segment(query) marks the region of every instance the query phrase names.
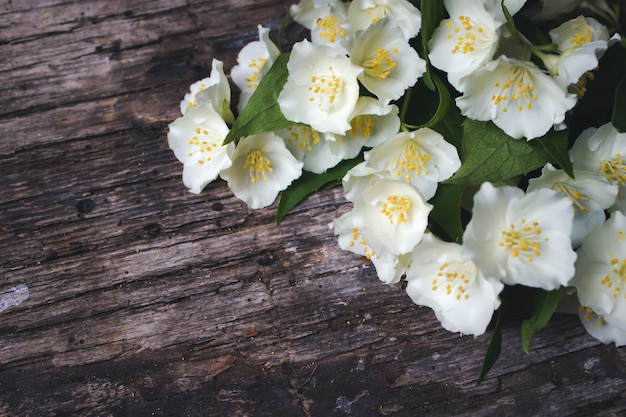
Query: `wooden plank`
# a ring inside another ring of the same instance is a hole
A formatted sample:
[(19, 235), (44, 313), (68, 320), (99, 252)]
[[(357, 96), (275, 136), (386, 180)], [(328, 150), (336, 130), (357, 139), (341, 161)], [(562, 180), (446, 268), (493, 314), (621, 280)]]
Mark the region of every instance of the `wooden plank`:
[[(5, 134), (0, 143), (0, 174), (6, 185), (0, 189), (0, 291), (25, 283), (31, 295), (21, 304), (0, 313), (0, 416), (231, 415), (235, 416), (432, 415), (488, 416), (492, 415), (619, 416), (626, 408), (624, 350), (602, 345), (587, 335), (574, 316), (561, 315), (535, 338), (530, 357), (522, 354), (515, 326), (506, 327), (502, 359), (479, 387), (474, 386), (489, 336), (462, 338), (441, 329), (430, 310), (413, 305), (400, 286), (390, 288), (380, 283), (369, 263), (340, 250), (327, 224), (349, 207), (337, 188), (314, 194), (279, 226), (273, 226), (274, 207), (253, 212), (233, 196), (223, 182), (217, 181), (199, 196), (188, 193), (181, 183), (181, 167), (166, 144), (167, 125), (178, 116), (178, 103), (191, 83), (208, 74), (214, 56), (231, 68), (240, 47), (255, 38), (257, 23), (277, 28), (289, 1), (251, 0), (176, 1), (88, 1), (6, 1), (0, 4), (0, 49), (0, 126)], [(301, 38), (304, 32), (291, 25), (289, 42)]]

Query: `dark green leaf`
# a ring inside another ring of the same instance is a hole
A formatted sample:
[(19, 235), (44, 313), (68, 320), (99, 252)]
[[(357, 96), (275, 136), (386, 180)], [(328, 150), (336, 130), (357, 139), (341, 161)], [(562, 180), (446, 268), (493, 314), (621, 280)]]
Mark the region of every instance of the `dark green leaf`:
[(419, 8), (422, 16), (422, 22), (420, 34), (419, 33), (420, 46), (419, 50), (420, 54), (428, 63), (426, 72), (423, 76), (423, 82), (431, 91), (435, 91), (436, 86), (433, 80), (433, 75), (430, 69), (430, 63), (428, 57), (429, 50), (428, 46), (428, 42), (439, 23), (445, 17), (445, 9), (442, 1), (438, 0), (421, 0)]
[(529, 142), (532, 145), (539, 144), (545, 152), (550, 158), (550, 162), (564, 170), (571, 178), (574, 178), (573, 168), (570, 160), (568, 146), (569, 140), (567, 131), (552, 131), (543, 137)]
[(463, 125), (464, 130), (461, 151), (462, 166), (451, 179), (445, 183), (469, 185), (478, 185), (485, 181), (496, 182), (512, 178), (518, 175), (527, 173), (543, 166), (550, 161), (549, 157), (540, 146), (533, 145), (523, 139), (513, 139), (492, 123), (466, 119)]
[[(626, 73), (626, 47), (617, 43), (610, 46), (600, 60), (596, 70), (587, 72), (581, 77), (585, 88), (583, 97), (577, 103), (572, 116), (568, 118), (567, 123), (573, 137), (577, 137), (585, 129), (591, 126), (597, 127), (611, 121), (616, 95), (617, 88)], [(617, 117), (626, 120), (626, 115), (623, 113)]]
[(501, 353), (502, 333), (502, 329), (504, 325), (508, 320), (509, 312), (509, 306), (504, 298), (497, 314), (496, 324), (484, 358), (480, 374), (477, 381), (476, 385), (479, 385), (498, 359)]
[(447, 184), (440, 184), (434, 197), (429, 201), (433, 206), (431, 213), (433, 220), (438, 223), (445, 232), (457, 243), (461, 243), (463, 232), (463, 228), (461, 220), (461, 202), (464, 190), (464, 186)]
[(438, 94), (439, 100), (437, 109), (435, 113), (432, 117), (423, 127), (432, 127), (441, 121), (444, 117), (448, 111), (451, 101), (450, 93), (447, 87), (443, 82), (436, 74), (432, 73), (431, 77), (436, 87)]
[(615, 128), (620, 132), (626, 132), (626, 77), (623, 77), (619, 83), (615, 92), (615, 97), (612, 115), (612, 123)]
[(529, 352), (531, 339), (535, 334), (546, 325), (552, 316), (561, 298), (565, 294), (566, 288), (562, 286), (560, 289), (552, 291), (537, 290), (533, 297), (533, 312), (531, 317), (523, 321), (521, 328), (521, 342), (523, 350), (527, 355)]
[(289, 54), (283, 52), (276, 60), (270, 69), (261, 80), (258, 86), (225, 139), (224, 144), (239, 140), (242, 137), (264, 132), (282, 129), (295, 124), (295, 123), (286, 119), (278, 106), (277, 99), (288, 76), (287, 63), (289, 59)]
[(359, 163), (363, 161), (363, 156), (358, 157), (350, 160), (344, 160), (334, 167), (321, 174), (314, 174), (306, 171), (285, 190), (281, 192), (280, 198), (276, 215), (276, 224), (279, 224), (288, 213), (309, 195), (333, 183), (339, 184), (341, 180), (350, 169)]

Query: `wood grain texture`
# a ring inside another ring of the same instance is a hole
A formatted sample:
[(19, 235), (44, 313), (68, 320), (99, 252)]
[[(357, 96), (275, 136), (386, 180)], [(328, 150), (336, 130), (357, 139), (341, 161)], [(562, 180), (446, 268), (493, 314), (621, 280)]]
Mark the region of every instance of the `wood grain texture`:
[[(516, 326), (505, 328), (502, 358), (480, 386), (474, 386), (489, 337), (463, 338), (442, 330), (430, 310), (413, 305), (400, 286), (389, 288), (379, 282), (370, 264), (339, 249), (327, 223), (350, 208), (337, 188), (312, 195), (277, 227), (273, 221), (275, 207), (253, 212), (233, 196), (223, 182), (215, 182), (199, 195), (189, 194), (181, 183), (181, 166), (166, 145), (167, 124), (178, 117), (178, 104), (191, 83), (208, 75), (214, 56), (232, 68), (239, 48), (256, 37), (258, 23), (277, 29), (290, 0), (0, 1), (0, 6), (0, 173), (0, 291), (26, 283), (31, 296), (20, 305), (0, 312), (0, 416), (426, 416), (621, 416), (626, 408), (626, 351), (602, 345), (587, 335), (574, 316), (559, 315), (536, 336), (529, 357), (521, 352)], [(293, 25), (289, 29), (293, 41), (304, 34)]]

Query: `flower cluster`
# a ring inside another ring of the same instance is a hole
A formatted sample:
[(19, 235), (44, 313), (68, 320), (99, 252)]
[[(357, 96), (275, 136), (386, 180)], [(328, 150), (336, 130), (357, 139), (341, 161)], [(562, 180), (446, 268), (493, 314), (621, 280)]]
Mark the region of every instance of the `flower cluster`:
[(169, 126), (168, 143), (183, 166), (183, 183), (196, 194), (220, 176), (238, 198), (254, 209), (271, 206), (280, 195), (278, 221), (293, 207), (294, 194), (300, 199), (325, 185), (341, 184), (351, 209), (330, 223), (341, 249), (366, 257), (374, 266), (381, 281), (390, 285), (400, 283), (414, 303), (430, 307), (446, 330), (473, 335), (483, 334), (504, 301), (506, 288), (526, 287), (551, 296), (554, 305), (533, 315), (551, 314), (562, 294), (575, 291), (580, 302), (580, 318), (590, 334), (606, 343), (626, 344), (626, 216), (626, 135), (624, 131), (626, 79), (613, 79), (612, 118), (596, 112), (586, 90), (608, 88), (594, 82), (600, 61), (626, 66), (626, 45), (620, 36), (623, 13), (605, 2), (569, 1), (563, 13), (556, 12), (555, 1), (497, 0), (446, 0), (439, 2), (396, 0), (303, 0), (289, 9), (291, 17), (310, 31), (310, 38), (296, 42), (288, 53), (282, 53), (266, 28), (258, 26), (258, 40), (245, 45), (229, 75), (240, 91), (237, 103), (231, 103), (231, 89), (221, 61), (214, 59), (210, 76), (193, 84), (181, 103), (181, 116)]

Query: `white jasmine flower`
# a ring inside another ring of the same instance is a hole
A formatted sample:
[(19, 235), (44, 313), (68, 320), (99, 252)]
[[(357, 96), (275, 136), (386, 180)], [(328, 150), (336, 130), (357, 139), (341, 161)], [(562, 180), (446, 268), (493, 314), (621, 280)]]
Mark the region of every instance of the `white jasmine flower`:
[(397, 28), (402, 32), (405, 39), (408, 40), (414, 37), (419, 33), (421, 26), (421, 12), (407, 0), (353, 0), (350, 4), (348, 11), (348, 27), (349, 33), (354, 34), (360, 30), (364, 30), (374, 23), (389, 15), (395, 17), (397, 24)]
[(289, 11), (289, 15), (297, 22), (311, 31), (316, 24), (317, 21), (328, 13), (331, 7), (338, 7), (342, 5), (342, 0), (300, 0), (299, 3), (291, 5)]
[(575, 179), (570, 178), (563, 170), (558, 170), (548, 163), (542, 170), (541, 177), (530, 179), (527, 191), (531, 191), (544, 187), (560, 192), (572, 200), (574, 212), (574, 219), (572, 233), (572, 243), (574, 247), (578, 247), (591, 230), (605, 222), (606, 218), (604, 211), (614, 204), (617, 194), (617, 186), (611, 184), (600, 174), (584, 171), (574, 170)]
[(462, 91), (460, 79), (466, 75), (471, 73), (482, 65), (491, 61), (498, 45), (499, 34), (497, 30), (501, 23), (495, 21), (494, 17), (486, 10), (481, 0), (469, 0), (463, 1), (443, 0), (450, 17), (443, 20), (434, 32), (429, 43), (429, 60), (436, 67), (447, 73), (448, 80), (457, 90)]
[(352, 223), (374, 254), (390, 252), (388, 253), (398, 256), (410, 252), (421, 239), (427, 225), (429, 212), (433, 209), (431, 205), (425, 202), (415, 188), (408, 184), (399, 181), (375, 180), (354, 199), (352, 212), (354, 217)]
[(460, 332), (464, 334), (479, 335), (484, 333), (495, 311), (500, 305), (499, 293), (505, 287), (498, 279), (485, 277), (472, 260), (463, 260), (460, 255), (462, 245), (440, 241), (430, 233), (426, 233), (421, 241), (412, 252), (412, 262), (406, 274), (407, 285), (406, 290), (414, 303), (431, 307), (444, 328), (452, 332)]
[(542, 136), (548, 132), (553, 125), (563, 122), (566, 112), (576, 104), (576, 96), (568, 93), (559, 87), (551, 77), (545, 74), (531, 62), (524, 62), (501, 56), (496, 60), (488, 63), (463, 78), (463, 95), (455, 100), (462, 114), (474, 120), (487, 121), (491, 120), (508, 135), (517, 139), (524, 137), (529, 140)]
[(541, 188), (526, 194), (519, 188), (510, 186), (496, 187), (489, 183), (484, 183), (474, 197), (473, 215), (464, 232), (462, 252), (464, 259), (472, 259), (486, 276), (498, 278), (506, 284), (512, 285), (519, 284), (531, 287), (538, 287), (549, 291), (566, 285), (574, 274), (574, 263), (576, 255), (571, 246), (570, 237), (574, 213), (571, 201), (555, 191), (545, 188)]
[[(498, 21), (502, 23), (506, 23), (506, 18), (502, 9), (502, 0), (481, 0), (485, 7), (494, 18)], [(515, 15), (524, 5), (526, 2), (526, 0), (505, 0), (504, 4), (511, 16)]]
[(338, 243), (341, 249), (363, 256), (370, 260), (376, 269), (377, 275), (382, 282), (390, 285), (399, 282), (406, 270), (410, 259), (409, 255), (395, 255), (383, 248), (376, 252), (368, 246), (367, 242), (357, 226), (360, 222), (358, 216), (355, 212), (350, 211), (335, 219), (330, 226), (334, 230), (334, 234), (338, 236)]
[(626, 212), (626, 193), (624, 189), (626, 182), (626, 133), (619, 133), (610, 122), (596, 128), (587, 128), (577, 139), (569, 152), (575, 169), (593, 172), (603, 175), (611, 184), (618, 186), (618, 196), (614, 206), (610, 207), (608, 211), (619, 210)]
[(362, 71), (360, 67), (353, 65), (346, 56), (327, 46), (317, 46), (305, 40), (294, 44), (287, 66), (289, 72), (288, 79), (278, 97), (278, 104), (285, 117), (292, 121), (307, 124), (317, 131), (344, 134), (351, 129), (349, 119), (353, 112), (359, 95), (359, 88), (357, 77)]
[(621, 329), (626, 330), (626, 217), (620, 212), (614, 212), (606, 222), (592, 231), (578, 250), (578, 258), (576, 262), (576, 272), (570, 284), (575, 287), (581, 304), (586, 307), (590, 307), (593, 311), (602, 316)]
[(618, 347), (626, 345), (626, 330), (623, 329), (611, 324), (607, 318), (611, 316), (601, 316), (597, 314), (589, 307), (580, 306), (579, 311), (579, 317), (587, 332), (593, 337), (605, 344), (609, 344), (614, 343)]
[[(346, 199), (353, 202), (361, 195), (363, 191), (370, 187), (373, 181), (375, 181), (385, 178), (379, 171), (366, 165), (365, 162), (361, 162), (348, 171), (342, 179), (342, 184), (344, 191), (344, 195)], [(386, 178), (390, 180), (394, 178)]]
[(228, 183), (229, 187), (237, 197), (245, 202), (253, 209), (263, 208), (272, 204), (280, 191), (286, 188), (301, 175), (303, 163), (295, 159), (285, 146), (283, 140), (272, 132), (267, 132), (242, 138), (237, 145), (232, 156), (232, 166), (222, 171), (221, 175)]
[(307, 28), (311, 31), (311, 42), (317, 45), (326, 45), (343, 53), (347, 52), (345, 44), (348, 38), (348, 34), (343, 27), (347, 18), (347, 5), (339, 0), (301, 0), (299, 4), (290, 6), (290, 14), (294, 20)]
[(349, 49), (350, 60), (365, 70), (357, 77), (365, 87), (385, 104), (400, 98), (408, 87), (413, 86), (426, 70), (426, 63), (409, 44), (398, 29), (398, 24), (394, 17), (390, 15), (371, 25), (352, 40)]
[(194, 83), (190, 87), (190, 92), (186, 94), (180, 104), (181, 115), (184, 115), (189, 108), (197, 106), (199, 102), (209, 102), (215, 111), (228, 123), (234, 123), (234, 117), (230, 109), (231, 91), (229, 83), (223, 69), (223, 62), (213, 58), (212, 65), (212, 70), (210, 76)]
[(240, 111), (244, 108), (252, 94), (256, 89), (261, 78), (269, 69), (280, 53), (278, 47), (270, 40), (269, 36), (270, 30), (258, 24), (259, 41), (254, 41), (249, 43), (240, 50), (237, 59), (237, 64), (231, 69), (231, 77), (233, 81), (239, 88), (241, 92), (238, 104), (238, 110)]
[(178, 160), (184, 164), (183, 173), (183, 182), (193, 193), (199, 194), (206, 185), (216, 179), (220, 172), (231, 165), (231, 155), (234, 149), (233, 143), (223, 146), (223, 141), (230, 130), (222, 118), (208, 102), (202, 102), (189, 108), (183, 116), (177, 119), (169, 125), (168, 140), (169, 146), (173, 151)]
[(381, 178), (393, 179), (409, 183), (419, 191), (425, 200), (432, 198), (436, 192), (438, 183), (449, 178), (460, 168), (461, 164), (456, 148), (445, 140), (442, 135), (429, 128), (422, 128), (415, 131), (407, 132), (401, 132), (366, 152), (364, 165)]
[(335, 136), (331, 133), (324, 133), (316, 130), (307, 125), (297, 124), (276, 132), (279, 136), (283, 138), (287, 147), (296, 158), (304, 163), (304, 170), (318, 174), (322, 173), (338, 164), (342, 159), (342, 155), (334, 153), (331, 148), (330, 144), (335, 141)]
[(564, 23), (550, 32), (551, 40), (556, 44), (561, 55), (548, 55), (544, 61), (546, 66), (562, 88), (567, 88), (568, 84), (576, 83), (584, 73), (597, 67), (599, 58), (607, 48), (609, 36), (608, 30), (595, 19), (580, 16)]
[(362, 96), (358, 99), (354, 112), (350, 120), (351, 129), (344, 135), (335, 135), (335, 140), (328, 141), (329, 148), (333, 154), (341, 157), (341, 159), (351, 159), (356, 157), (364, 146), (373, 147), (383, 142), (397, 133), (400, 127), (399, 108), (395, 105), (384, 105), (378, 100), (372, 97)]

